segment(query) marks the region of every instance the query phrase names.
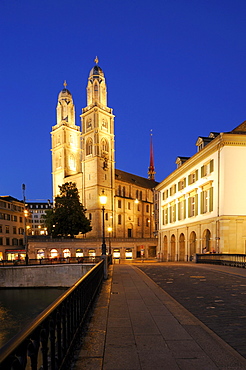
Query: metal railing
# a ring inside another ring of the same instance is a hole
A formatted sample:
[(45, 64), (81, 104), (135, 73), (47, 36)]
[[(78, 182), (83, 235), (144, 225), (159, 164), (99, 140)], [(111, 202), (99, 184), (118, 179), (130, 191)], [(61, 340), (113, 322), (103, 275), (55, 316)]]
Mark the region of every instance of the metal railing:
[[(57, 258), (48, 258), (32, 259), (28, 259), (28, 265), (43, 265), (64, 264), (71, 263), (69, 264), (80, 263), (97, 263), (101, 260), (101, 256), (87, 256), (85, 257), (77, 257)], [(19, 259), (17, 260), (0, 260), (0, 267), (2, 266), (6, 267), (7, 266), (23, 266), (27, 264), (25, 259)]]
[(4, 370), (33, 369), (52, 370), (67, 369), (72, 359), (74, 346), (79, 333), (88, 311), (102, 283), (104, 271), (103, 261), (101, 261), (80, 279), (67, 291), (46, 309), (30, 324), (0, 349), (0, 369)]
[(223, 265), (246, 268), (246, 255), (244, 254), (220, 254), (214, 253), (216, 254), (196, 254), (196, 263), (200, 263), (214, 264)]

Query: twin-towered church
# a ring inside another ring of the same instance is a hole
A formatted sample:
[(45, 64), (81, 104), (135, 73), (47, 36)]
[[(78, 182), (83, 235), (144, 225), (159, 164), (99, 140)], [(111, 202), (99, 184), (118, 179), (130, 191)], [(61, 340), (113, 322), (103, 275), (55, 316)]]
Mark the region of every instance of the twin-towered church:
[[(107, 86), (103, 70), (99, 67), (97, 57), (95, 63), (89, 74), (87, 88), (87, 106), (82, 109), (81, 120), (81, 128), (75, 124), (75, 108), (72, 95), (65, 82), (63, 90), (59, 93), (57, 107), (57, 123), (52, 128), (52, 165), (53, 193), (54, 197), (59, 194), (58, 186), (66, 182), (75, 182), (79, 191), (81, 202), (87, 210), (87, 217), (91, 220), (92, 230), (79, 242), (83, 242), (79, 249), (83, 249), (83, 255), (93, 254), (93, 249), (96, 254), (100, 255), (100, 240), (102, 233), (102, 208), (99, 198), (103, 191), (107, 198), (107, 202), (105, 206), (105, 221), (106, 239), (110, 238), (112, 249), (120, 253), (121, 257), (130, 256), (135, 259), (141, 253), (147, 256), (156, 256), (156, 217), (154, 207), (154, 189), (156, 185), (152, 147), (150, 153), (150, 164), (147, 178), (140, 177), (115, 168), (115, 142), (113, 109), (107, 106)], [(76, 256), (76, 248), (71, 253)]]

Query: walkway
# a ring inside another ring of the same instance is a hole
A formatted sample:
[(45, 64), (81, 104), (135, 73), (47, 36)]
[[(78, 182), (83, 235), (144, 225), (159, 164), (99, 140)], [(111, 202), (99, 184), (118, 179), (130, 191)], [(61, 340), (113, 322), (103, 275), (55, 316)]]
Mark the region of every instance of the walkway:
[(78, 355), (73, 369), (78, 370), (84, 369), (123, 370), (143, 370), (162, 369), (172, 370), (185, 369), (189, 370), (196, 369), (202, 370), (225, 369), (246, 369), (246, 360), (223, 341), (159, 287), (141, 271), (134, 266), (125, 264), (126, 265), (112, 265), (109, 278), (104, 284), (89, 325), (88, 331)]

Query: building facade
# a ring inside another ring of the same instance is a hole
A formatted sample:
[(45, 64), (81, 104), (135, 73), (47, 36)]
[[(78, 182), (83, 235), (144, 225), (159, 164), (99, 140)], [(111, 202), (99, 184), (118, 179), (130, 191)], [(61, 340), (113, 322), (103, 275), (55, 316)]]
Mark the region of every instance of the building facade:
[[(0, 196), (0, 260), (6, 259), (11, 260), (20, 258), (24, 258), (25, 254), (24, 245), (24, 231), (26, 224), (24, 213), (24, 206), (22, 202), (10, 196)], [(31, 221), (28, 218), (27, 222)]]
[(53, 207), (53, 202), (52, 204), (49, 200), (46, 202), (27, 202), (27, 204), (26, 205), (31, 219), (31, 223), (28, 224), (27, 229), (27, 235), (29, 236), (33, 236), (33, 235), (37, 236), (42, 235), (47, 235), (47, 229), (44, 224), (44, 220), (43, 217), (48, 209), (52, 209)]
[(246, 195), (245, 188), (246, 174), (244, 170), (246, 154), (246, 122), (244, 122), (229, 133), (212, 133), (207, 137), (199, 137), (196, 143), (197, 153), (191, 157), (178, 157), (176, 161), (177, 169), (155, 187), (159, 194), (159, 217), (158, 254), (160, 259), (166, 261), (190, 261), (196, 253), (246, 253)]
[[(157, 240), (155, 230), (154, 205), (154, 189), (157, 184), (154, 178), (154, 168), (152, 146), (150, 159), (149, 178), (144, 178), (119, 170), (115, 168), (115, 142), (113, 109), (107, 106), (107, 86), (103, 70), (99, 66), (96, 58), (94, 67), (90, 70), (87, 87), (87, 106), (82, 109), (81, 120), (81, 128), (75, 124), (75, 108), (72, 96), (65, 82), (63, 90), (59, 93), (57, 107), (57, 123), (52, 128), (52, 165), (53, 197), (59, 194), (59, 186), (67, 182), (75, 182), (79, 192), (81, 202), (86, 210), (86, 216), (91, 220), (92, 230), (85, 235), (78, 235), (76, 242), (82, 244), (70, 250), (71, 256), (101, 254), (100, 243), (103, 225), (102, 212), (99, 196), (103, 193), (107, 196), (107, 202), (105, 206), (105, 234), (113, 249), (123, 258), (130, 255), (133, 259), (142, 253), (146, 256), (156, 256)], [(64, 255), (63, 251), (68, 249), (63, 240), (63, 245), (57, 246), (57, 255)], [(51, 256), (51, 249), (48, 245), (45, 249), (47, 256)], [(35, 256), (39, 247), (31, 242)]]

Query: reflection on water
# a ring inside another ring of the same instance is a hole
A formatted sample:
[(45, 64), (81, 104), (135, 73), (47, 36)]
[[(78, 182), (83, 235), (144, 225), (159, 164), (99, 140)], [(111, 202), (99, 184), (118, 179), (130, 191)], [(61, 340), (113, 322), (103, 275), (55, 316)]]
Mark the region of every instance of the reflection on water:
[(63, 288), (20, 288), (18, 289), (0, 289), (0, 348), (10, 339), (21, 330), (49, 305), (51, 303), (62, 294), (67, 289)]

